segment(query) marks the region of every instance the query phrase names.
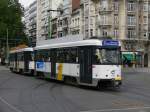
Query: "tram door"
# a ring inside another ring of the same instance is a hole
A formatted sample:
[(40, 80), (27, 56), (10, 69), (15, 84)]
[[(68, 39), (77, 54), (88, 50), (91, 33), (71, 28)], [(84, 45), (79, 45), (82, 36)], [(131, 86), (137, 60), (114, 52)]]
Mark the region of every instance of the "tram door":
[(83, 83), (91, 84), (92, 82), (92, 56), (91, 58), (92, 53), (92, 49), (89, 47), (81, 47), (79, 51), (79, 55), (80, 67), (80, 82)]
[(17, 53), (15, 53), (14, 56), (15, 57), (14, 62), (15, 60), (14, 67), (14, 71), (17, 71)]
[(51, 77), (55, 79), (56, 79), (56, 50), (54, 49), (52, 50), (51, 51)]
[(29, 70), (29, 62), (31, 55), (30, 53), (32, 52), (24, 52), (24, 58), (23, 56), (24, 60), (24, 72), (28, 72)]

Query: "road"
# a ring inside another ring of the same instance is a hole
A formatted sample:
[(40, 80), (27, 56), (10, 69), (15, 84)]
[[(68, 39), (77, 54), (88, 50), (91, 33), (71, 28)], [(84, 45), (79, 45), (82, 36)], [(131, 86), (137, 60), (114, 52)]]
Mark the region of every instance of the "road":
[(17, 74), (12, 73), (8, 70), (0, 66), (0, 112), (150, 112), (150, 74), (144, 73), (124, 73), (124, 77), (123, 84), (120, 90), (116, 91), (108, 89), (95, 90), (94, 88), (80, 87), (73, 86), (53, 81), (48, 81), (42, 80), (29, 76), (25, 76)]

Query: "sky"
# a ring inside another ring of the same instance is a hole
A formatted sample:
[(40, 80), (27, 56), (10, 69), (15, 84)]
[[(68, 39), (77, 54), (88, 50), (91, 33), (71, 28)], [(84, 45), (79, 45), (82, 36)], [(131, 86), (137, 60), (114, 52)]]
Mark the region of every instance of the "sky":
[(25, 7), (29, 6), (34, 0), (19, 0), (20, 3)]

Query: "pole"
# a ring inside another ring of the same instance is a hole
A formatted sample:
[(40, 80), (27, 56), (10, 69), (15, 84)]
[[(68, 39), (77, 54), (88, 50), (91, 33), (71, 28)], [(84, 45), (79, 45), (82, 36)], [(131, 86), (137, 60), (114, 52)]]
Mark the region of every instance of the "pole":
[(9, 43), (8, 42), (9, 32), (7, 27), (7, 32), (6, 45), (6, 63), (8, 68), (8, 64), (9, 60), (8, 62), (9, 58)]
[(51, 21), (52, 17), (51, 18), (51, 14), (50, 12), (48, 19), (48, 39), (51, 39), (52, 37), (52, 25)]

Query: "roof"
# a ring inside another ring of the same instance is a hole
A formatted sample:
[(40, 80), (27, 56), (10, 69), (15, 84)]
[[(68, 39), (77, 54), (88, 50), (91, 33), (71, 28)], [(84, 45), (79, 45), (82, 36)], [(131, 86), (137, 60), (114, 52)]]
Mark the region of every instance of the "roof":
[(19, 49), (10, 51), (10, 53), (16, 53), (26, 51), (33, 51), (33, 48), (21, 48), (23, 49)]
[[(68, 47), (85, 46), (102, 46), (103, 40), (93, 39), (89, 40), (85, 40), (72, 42), (58, 43), (53, 44), (49, 44), (45, 45), (37, 46), (33, 49), (37, 50), (42, 49), (59, 48)], [(120, 42), (119, 41), (119, 46), (121, 46)]]

